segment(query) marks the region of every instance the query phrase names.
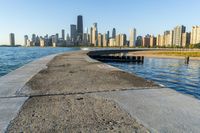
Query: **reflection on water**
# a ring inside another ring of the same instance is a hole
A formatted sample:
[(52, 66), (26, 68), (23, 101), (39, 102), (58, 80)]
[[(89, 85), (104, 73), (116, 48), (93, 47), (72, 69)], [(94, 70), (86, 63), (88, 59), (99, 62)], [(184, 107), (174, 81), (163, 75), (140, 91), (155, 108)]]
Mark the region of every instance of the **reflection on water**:
[(140, 64), (120, 63), (109, 63), (109, 64), (122, 69), (126, 71), (131, 72), (137, 75), (164, 85), (167, 87), (171, 88), (183, 93), (192, 95), (199, 99), (200, 99), (200, 61), (192, 61), (187, 65), (186, 65), (184, 60), (178, 59), (164, 59), (150, 58), (146, 58), (144, 62), (144, 64)]

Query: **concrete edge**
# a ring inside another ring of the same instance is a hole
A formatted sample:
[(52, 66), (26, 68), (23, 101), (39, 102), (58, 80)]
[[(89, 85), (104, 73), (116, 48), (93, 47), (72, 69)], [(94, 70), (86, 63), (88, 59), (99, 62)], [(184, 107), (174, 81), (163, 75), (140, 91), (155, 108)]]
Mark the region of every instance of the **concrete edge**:
[(22, 88), (26, 83), (28, 81), (40, 71), (46, 68), (48, 63), (54, 58), (59, 55), (64, 53), (58, 53), (60, 54), (55, 54), (43, 57), (35, 60), (11, 72), (4, 76), (0, 77), (0, 123), (0, 132), (6, 132), (7, 128), (12, 120), (17, 116), (23, 105), (29, 98), (28, 96), (19, 96), (18, 97), (17, 92), (21, 90)]

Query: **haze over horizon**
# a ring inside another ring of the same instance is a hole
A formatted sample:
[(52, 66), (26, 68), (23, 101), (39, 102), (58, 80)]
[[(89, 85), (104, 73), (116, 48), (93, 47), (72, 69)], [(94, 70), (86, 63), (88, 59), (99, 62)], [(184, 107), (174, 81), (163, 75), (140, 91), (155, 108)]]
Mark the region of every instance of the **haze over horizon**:
[(137, 28), (137, 35), (154, 34), (159, 34), (164, 32), (164, 30), (169, 30), (173, 28), (177, 25), (184, 25), (187, 27), (187, 31), (190, 31), (193, 25), (200, 25), (200, 17), (199, 17), (200, 7), (199, 9), (200, 1), (198, 0), (166, 0), (168, 1), (160, 0), (118, 0), (120, 1), (112, 0), (103, 0), (99, 1), (85, 0), (75, 0), (71, 1), (61, 0), (34, 0), (29, 1), (25, 0), (9, 0), (3, 1), (0, 1), (0, 14), (1, 18), (0, 25), (0, 44), (9, 44), (9, 33), (15, 33), (16, 44), (23, 44), (24, 40), (24, 35), (29, 35), (29, 37), (34, 33), (43, 36), (47, 34), (52, 35), (57, 33), (61, 34), (61, 29), (65, 29), (66, 33), (70, 33), (70, 24), (76, 24), (77, 19), (77, 15), (82, 15), (84, 23), (84, 28), (92, 26), (94, 22), (98, 22), (98, 28), (99, 32), (103, 33), (116, 27), (117, 33), (125, 33), (129, 36), (129, 28)]

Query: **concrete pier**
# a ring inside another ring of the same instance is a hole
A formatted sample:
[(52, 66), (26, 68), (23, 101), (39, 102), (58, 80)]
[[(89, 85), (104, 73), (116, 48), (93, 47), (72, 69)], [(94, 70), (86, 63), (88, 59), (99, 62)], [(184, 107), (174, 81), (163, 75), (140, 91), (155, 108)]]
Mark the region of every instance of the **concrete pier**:
[[(1, 127), (4, 129), (7, 127), (7, 132), (91, 132), (142, 132), (180, 133), (178, 132), (186, 133), (190, 132), (195, 133), (200, 133), (200, 104), (199, 100), (187, 95), (182, 94), (170, 89), (163, 87), (132, 74), (123, 71), (119, 69), (93, 59), (88, 56), (89, 51), (80, 51), (78, 52), (68, 53), (57, 56), (46, 65), (45, 63), (38, 63), (38, 65), (42, 65), (44, 69), (36, 69), (38, 73), (34, 76), (30, 74), (26, 80), (23, 80), (16, 76), (19, 79), (26, 85), (22, 85), (17, 89), (13, 89), (14, 85), (11, 89), (11, 93), (7, 92), (7, 88), (0, 88), (3, 89), (0, 101), (4, 106), (1, 105), (0, 112), (4, 110), (4, 113), (0, 113), (1, 123), (3, 123)], [(7, 104), (5, 98), (10, 96), (16, 98), (23, 98), (17, 102), (14, 98), (11, 102), (12, 104)], [(4, 119), (5, 110), (9, 110), (10, 105), (13, 109), (10, 110), (9, 119)], [(52, 57), (46, 60), (48, 62)], [(21, 72), (24, 72), (22, 68)]]

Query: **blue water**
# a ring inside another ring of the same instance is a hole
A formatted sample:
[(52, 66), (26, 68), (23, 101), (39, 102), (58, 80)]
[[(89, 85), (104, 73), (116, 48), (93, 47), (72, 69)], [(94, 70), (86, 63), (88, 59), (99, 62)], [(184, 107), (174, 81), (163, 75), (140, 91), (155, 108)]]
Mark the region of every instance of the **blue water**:
[(79, 50), (79, 48), (42, 48), (36, 47), (32, 48), (16, 47), (0, 47), (0, 77), (7, 74), (12, 71), (24, 65), (25, 64), (30, 62), (41, 57), (43, 57), (49, 55), (63, 52)]
[(200, 99), (200, 61), (190, 61), (189, 65), (185, 65), (184, 60), (178, 59), (167, 59), (149, 58), (145, 58), (144, 63), (145, 64), (140, 64), (120, 63), (109, 63), (109, 64), (124, 70), (135, 74), (146, 79), (151, 80), (155, 82), (163, 85), (169, 88), (175, 89), (175, 90), (180, 92), (183, 93), (192, 95), (197, 98)]

